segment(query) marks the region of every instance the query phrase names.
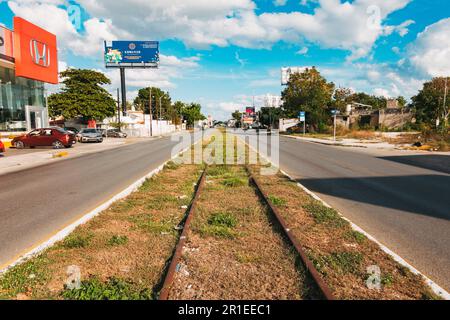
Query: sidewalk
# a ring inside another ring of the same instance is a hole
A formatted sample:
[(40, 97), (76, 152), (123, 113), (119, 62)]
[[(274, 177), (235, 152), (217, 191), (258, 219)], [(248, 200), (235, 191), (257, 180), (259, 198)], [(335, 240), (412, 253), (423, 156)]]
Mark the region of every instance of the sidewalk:
[(72, 148), (68, 149), (60, 149), (58, 150), (49, 148), (37, 149), (26, 149), (20, 150), (12, 149), (8, 149), (4, 155), (0, 155), (0, 175), (38, 166), (63, 159), (76, 157), (86, 154), (93, 153), (116, 148), (129, 144), (137, 143), (143, 141), (158, 139), (159, 137), (147, 138), (129, 138), (125, 139), (113, 138), (105, 139), (103, 143), (90, 143), (86, 144), (78, 143)]
[(394, 145), (387, 142), (376, 140), (369, 140), (351, 139), (339, 138), (335, 141), (332, 139), (304, 137), (299, 136), (285, 135), (281, 135), (283, 136), (295, 139), (307, 141), (327, 145), (347, 147), (368, 148), (373, 149), (396, 150), (400, 150), (401, 145)]

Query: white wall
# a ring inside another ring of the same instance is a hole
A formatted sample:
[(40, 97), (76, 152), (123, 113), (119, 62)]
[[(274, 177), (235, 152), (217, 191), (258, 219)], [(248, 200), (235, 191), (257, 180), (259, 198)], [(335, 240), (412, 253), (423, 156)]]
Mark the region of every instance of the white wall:
[(284, 132), (288, 129), (295, 126), (299, 123), (299, 120), (296, 118), (292, 118), (294, 119), (279, 119), (279, 130), (280, 132)]

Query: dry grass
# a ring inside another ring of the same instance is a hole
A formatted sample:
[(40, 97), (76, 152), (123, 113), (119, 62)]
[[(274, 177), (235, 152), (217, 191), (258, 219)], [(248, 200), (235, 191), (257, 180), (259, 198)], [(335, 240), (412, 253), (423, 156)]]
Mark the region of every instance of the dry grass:
[[(450, 151), (450, 134), (442, 134), (430, 132), (431, 133), (411, 134), (407, 134), (401, 135), (396, 138), (386, 140), (391, 144), (404, 145), (408, 145), (407, 149), (410, 150), (435, 151), (440, 151), (445, 152)], [(419, 146), (414, 146), (412, 145), (417, 142), (419, 142), (423, 145)]]
[[(407, 269), (396, 262), (374, 243), (361, 234), (353, 230), (349, 224), (334, 210), (325, 207), (301, 190), (298, 186), (283, 175), (279, 174), (275, 176), (263, 176), (259, 178), (265, 191), (273, 197), (282, 197), (287, 201), (281, 213), (306, 251), (327, 284), (331, 287), (334, 294), (341, 299), (420, 299), (437, 298), (426, 285), (421, 277), (413, 274)], [(368, 277), (367, 268), (373, 265), (379, 266), (381, 270), (381, 276), (382, 290), (367, 289), (366, 281)]]
[[(243, 167), (214, 167), (210, 169), (209, 182), (202, 193), (193, 221), (192, 228), (187, 244), (184, 249), (179, 271), (176, 276), (169, 298), (174, 299), (300, 299), (316, 297), (317, 293), (313, 290), (303, 267), (297, 257), (280, 233), (254, 189), (248, 182), (248, 177)], [(233, 185), (222, 183), (230, 178), (246, 182)]]
[[(182, 206), (188, 205), (192, 197), (195, 183), (199, 177), (199, 166), (178, 166), (170, 163), (164, 171), (146, 182), (139, 190), (125, 199), (114, 204), (108, 209), (87, 223), (79, 227), (63, 241), (50, 248), (38, 256), (12, 269), (0, 278), (0, 297), (15, 299), (62, 299), (65, 295), (71, 298), (99, 299), (104, 298), (151, 298), (156, 296), (164, 269), (177, 241), (179, 232), (175, 229), (182, 220), (186, 211)], [(67, 268), (74, 265), (81, 269), (81, 277), (86, 287), (86, 292), (77, 294), (68, 294), (63, 288), (68, 277)], [(104, 296), (111, 291), (117, 293), (112, 296)]]

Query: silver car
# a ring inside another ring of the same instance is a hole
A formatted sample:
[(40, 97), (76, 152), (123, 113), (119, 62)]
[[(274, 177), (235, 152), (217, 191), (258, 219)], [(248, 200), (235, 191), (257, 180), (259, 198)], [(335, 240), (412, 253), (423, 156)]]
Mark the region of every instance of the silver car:
[(78, 141), (83, 143), (86, 142), (96, 142), (100, 143), (104, 141), (103, 140), (102, 134), (99, 130), (91, 128), (83, 128), (77, 135)]

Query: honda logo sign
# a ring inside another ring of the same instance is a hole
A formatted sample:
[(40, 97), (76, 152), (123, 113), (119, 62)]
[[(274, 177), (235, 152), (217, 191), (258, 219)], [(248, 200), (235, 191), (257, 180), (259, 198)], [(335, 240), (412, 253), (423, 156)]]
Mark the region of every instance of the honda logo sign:
[(34, 63), (41, 66), (45, 67), (49, 67), (50, 65), (50, 51), (47, 47), (47, 45), (43, 43), (36, 40), (31, 40), (30, 43), (30, 52)]
[(53, 84), (58, 84), (58, 63), (57, 43), (55, 35), (17, 16), (14, 19), (14, 52), (16, 77), (21, 77)]

